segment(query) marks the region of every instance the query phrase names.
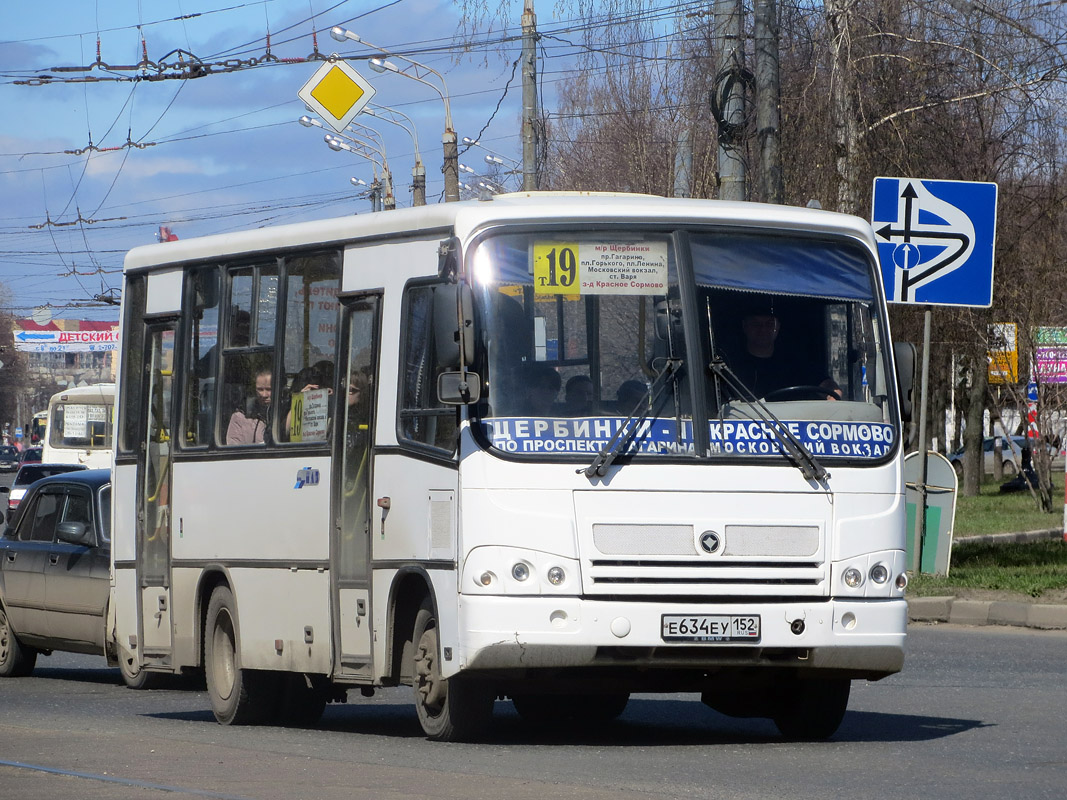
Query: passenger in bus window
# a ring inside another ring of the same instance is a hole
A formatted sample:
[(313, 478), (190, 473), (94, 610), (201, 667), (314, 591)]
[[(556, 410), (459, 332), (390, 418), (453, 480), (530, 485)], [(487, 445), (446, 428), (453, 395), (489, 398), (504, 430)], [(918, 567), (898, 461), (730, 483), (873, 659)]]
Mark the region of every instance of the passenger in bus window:
[(641, 401), (647, 399), (648, 389), (644, 382), (633, 378), (622, 383), (617, 390), (616, 394), (617, 402), (616, 409), (618, 413), (627, 415), (633, 412)]
[(554, 410), (556, 399), (562, 384), (561, 378), (558, 372), (547, 364), (539, 363), (527, 364), (525, 372), (526, 398), (523, 414), (530, 416), (551, 416)]
[[(774, 308), (773, 299), (751, 301), (741, 319), (743, 347), (727, 360), (731, 369), (756, 397), (775, 399), (818, 399), (838, 400), (841, 396), (841, 389), (831, 377), (814, 374), (812, 366), (790, 355), (777, 345), (782, 323)], [(787, 394), (783, 391), (795, 387), (796, 391)]]
[(588, 375), (580, 374), (568, 379), (565, 385), (562, 411), (564, 415), (573, 417), (588, 416), (593, 413), (594, 399), (594, 387), (591, 379)]
[(247, 408), (235, 410), (231, 416), (227, 430), (226, 441), (227, 445), (254, 444), (265, 443), (268, 438), (270, 407), (272, 396), (272, 372), (268, 367), (257, 371), (254, 382), (255, 394)]

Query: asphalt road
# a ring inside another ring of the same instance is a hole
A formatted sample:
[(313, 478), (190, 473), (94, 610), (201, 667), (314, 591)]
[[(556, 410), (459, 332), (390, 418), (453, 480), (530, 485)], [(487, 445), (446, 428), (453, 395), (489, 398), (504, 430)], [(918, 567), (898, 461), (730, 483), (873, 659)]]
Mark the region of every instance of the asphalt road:
[(878, 683), (855, 682), (849, 711), (834, 741), (815, 744), (784, 743), (768, 721), (730, 719), (703, 707), (694, 696), (635, 696), (619, 721), (594, 731), (531, 731), (503, 700), (497, 704), (494, 740), (478, 745), (437, 745), (422, 738), (406, 689), (382, 691), (368, 701), (351, 692), (352, 703), (331, 706), (315, 729), (219, 727), (213, 720), (206, 695), (194, 684), (148, 692), (128, 691), (101, 659), (60, 654), (40, 659), (33, 678), (0, 680), (0, 797), (33, 800), (60, 797), (125, 799), (199, 797), (259, 800), (419, 798), (628, 800), (632, 798), (1005, 798), (1063, 798), (1067, 792), (1067, 753), (1064, 749), (1063, 719), (1067, 718), (1067, 634), (1004, 629), (915, 626), (910, 633), (905, 671)]

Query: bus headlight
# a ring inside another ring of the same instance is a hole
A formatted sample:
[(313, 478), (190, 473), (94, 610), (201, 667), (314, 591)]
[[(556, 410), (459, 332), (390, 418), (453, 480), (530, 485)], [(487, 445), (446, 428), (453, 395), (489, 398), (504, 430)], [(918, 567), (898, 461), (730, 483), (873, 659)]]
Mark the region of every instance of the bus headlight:
[(514, 579), (521, 582), (526, 581), (530, 575), (529, 565), (520, 561), (513, 565), (511, 572)]
[(485, 595), (573, 595), (581, 591), (581, 570), (579, 561), (557, 553), (546, 553), (527, 548), (491, 545), (473, 548), (462, 563), (461, 592)]
[(869, 574), (870, 579), (876, 584), (881, 585), (885, 583), (889, 578), (889, 570), (884, 564), (879, 563), (871, 567)]
[(845, 570), (842, 577), (845, 584), (850, 588), (856, 588), (862, 584), (863, 580), (863, 576), (860, 570), (854, 567), (850, 567)]

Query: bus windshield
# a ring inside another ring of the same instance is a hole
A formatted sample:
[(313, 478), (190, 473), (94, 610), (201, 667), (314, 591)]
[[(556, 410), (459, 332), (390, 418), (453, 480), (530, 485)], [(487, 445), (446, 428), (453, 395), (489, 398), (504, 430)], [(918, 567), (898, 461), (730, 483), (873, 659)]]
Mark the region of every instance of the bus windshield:
[(819, 458), (877, 461), (889, 455), (896, 439), (894, 395), (886, 352), (887, 333), (878, 321), (874, 263), (869, 251), (852, 239), (750, 231), (641, 232), (585, 229), (487, 236), (473, 250), (470, 261), (473, 284), (482, 309), (486, 396), (478, 409), (477, 429), (488, 446), (515, 455), (588, 458), (609, 446), (630, 457), (778, 458), (786, 453), (778, 425)]

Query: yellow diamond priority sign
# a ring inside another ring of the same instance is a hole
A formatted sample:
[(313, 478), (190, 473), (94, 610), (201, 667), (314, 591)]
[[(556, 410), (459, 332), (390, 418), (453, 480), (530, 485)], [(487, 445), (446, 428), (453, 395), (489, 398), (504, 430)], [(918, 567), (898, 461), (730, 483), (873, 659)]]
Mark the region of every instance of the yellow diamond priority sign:
[(297, 94), (311, 108), (331, 127), (338, 132), (342, 132), (355, 116), (368, 104), (375, 93), (374, 86), (343, 60), (331, 60), (323, 63)]

